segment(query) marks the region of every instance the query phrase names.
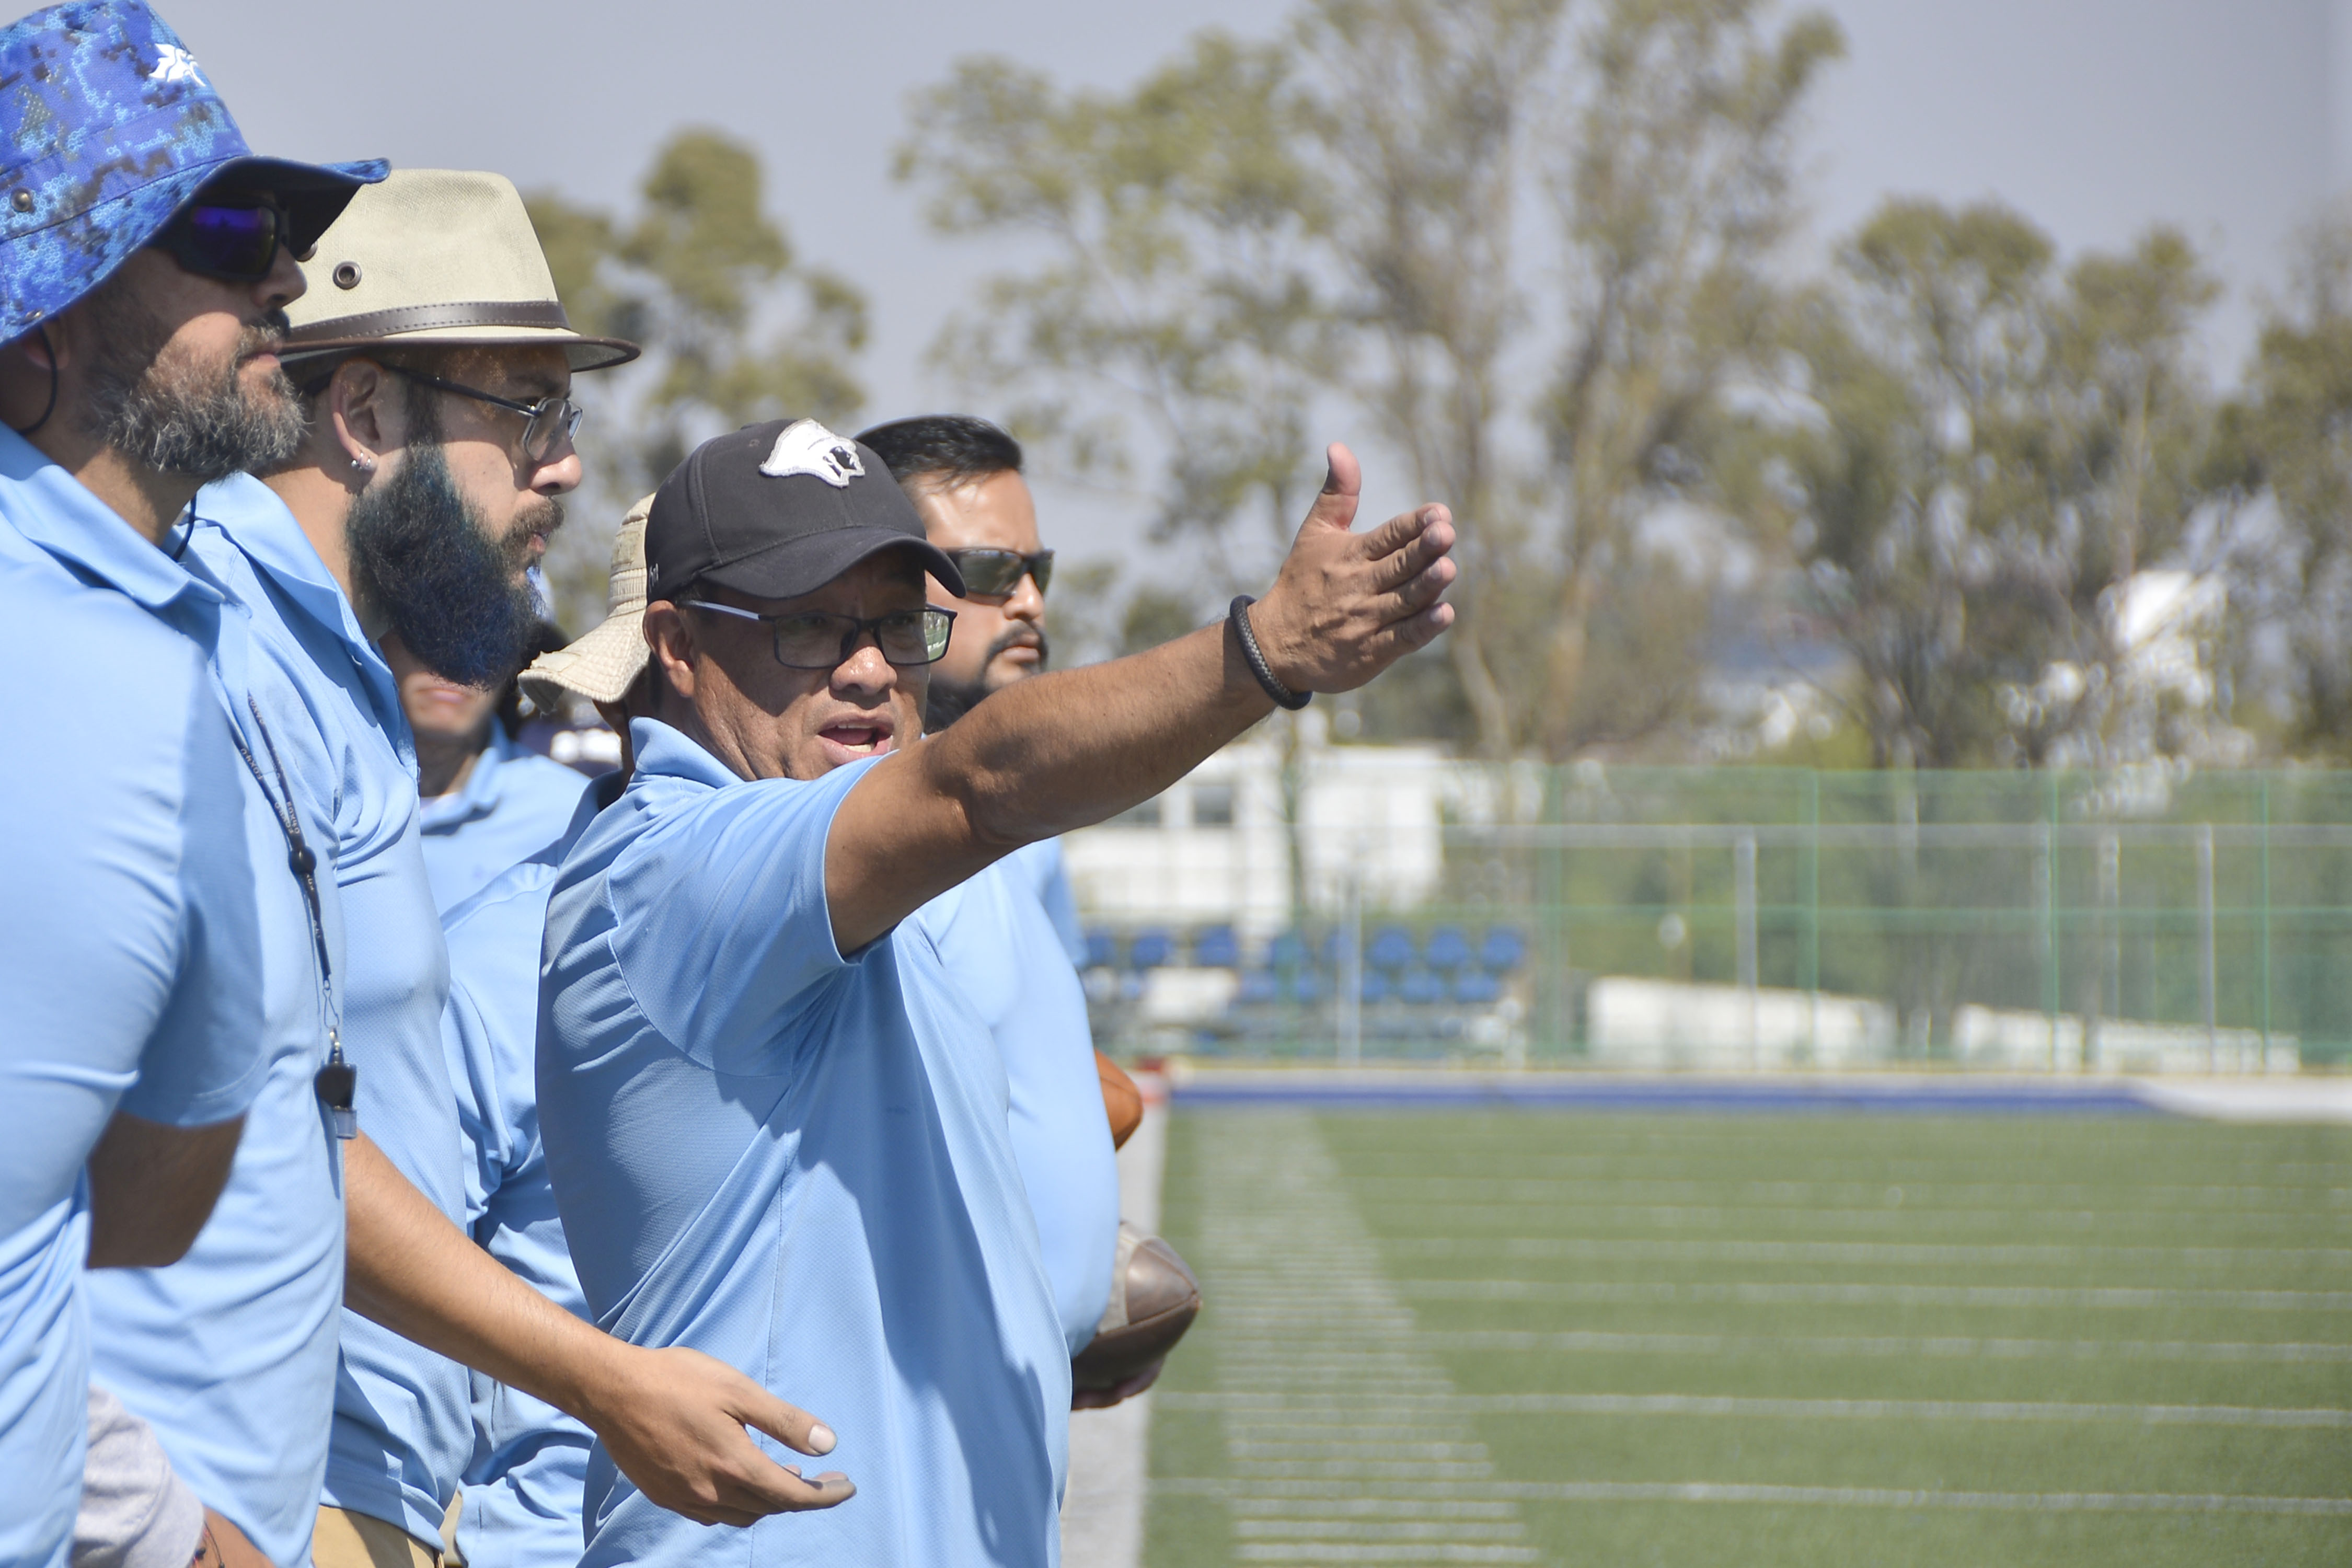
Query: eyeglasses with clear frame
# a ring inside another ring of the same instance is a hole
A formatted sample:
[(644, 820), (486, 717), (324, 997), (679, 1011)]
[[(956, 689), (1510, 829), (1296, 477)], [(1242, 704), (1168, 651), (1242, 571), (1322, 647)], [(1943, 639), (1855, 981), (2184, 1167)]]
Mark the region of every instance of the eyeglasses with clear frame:
[(784, 668), (805, 670), (831, 670), (848, 661), (860, 643), (870, 636), (887, 662), (895, 668), (919, 668), (936, 662), (947, 652), (956, 612), (931, 605), (867, 618), (817, 611), (766, 615), (703, 599), (681, 601), (691, 607), (766, 626), (772, 631), (773, 657)]
[(550, 395), (528, 403), (498, 395), (418, 371), (394, 364), (384, 366), (403, 377), (438, 390), (525, 415), (527, 420), (520, 441), (520, 451), (533, 464), (546, 464), (559, 451), (572, 445), (585, 411), (564, 395)]

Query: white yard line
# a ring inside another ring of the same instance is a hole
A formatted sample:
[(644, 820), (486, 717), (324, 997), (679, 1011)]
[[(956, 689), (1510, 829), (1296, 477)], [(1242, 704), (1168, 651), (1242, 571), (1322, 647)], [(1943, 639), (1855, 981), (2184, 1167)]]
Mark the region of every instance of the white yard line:
[[(2352, 1498), (2307, 1498), (2234, 1494), (1981, 1492), (1688, 1482), (1587, 1482), (1432, 1481), (1412, 1490), (1430, 1502), (1472, 1499), (1490, 1502), (1667, 1502), (1981, 1511), (2059, 1512), (2187, 1512), (2352, 1517)], [(1229, 1499), (1237, 1509), (1279, 1497), (1318, 1514), (1374, 1492), (1361, 1483), (1250, 1480), (1162, 1477), (1154, 1483), (1160, 1493)]]
[(1860, 1262), (1909, 1265), (2036, 1266), (2105, 1263), (2141, 1263), (2162, 1268), (2198, 1267), (2240, 1272), (2277, 1264), (2315, 1265), (2335, 1268), (2352, 1268), (2352, 1248), (2163, 1247), (2090, 1243), (1931, 1244), (1799, 1240), (1665, 1240), (1444, 1234), (1388, 1237), (1385, 1244), (1391, 1252), (1412, 1257), (1500, 1256), (1511, 1258), (1583, 1260), (1765, 1261)]
[[(1149, 1463), (1148, 1439), (1153, 1394), (1146, 1394), (1110, 1409), (1072, 1413), (1069, 1465), (1062, 1518), (1063, 1568), (1137, 1568), (1141, 1562)], [(1164, 1085), (1152, 1075), (1139, 1075), (1139, 1086), (1145, 1090), (1148, 1109), (1142, 1123), (1118, 1156), (1123, 1217), (1147, 1234), (1157, 1234), (1169, 1116)]]
[(1539, 1351), (1570, 1353), (1882, 1357), (1907, 1359), (2046, 1359), (2238, 1363), (2352, 1363), (2352, 1343), (2237, 1342), (2157, 1341), (2065, 1341), (1968, 1337), (1794, 1336), (1473, 1330), (1427, 1332), (1421, 1342), (1449, 1350)]
[[(2352, 1429), (2352, 1411), (2338, 1408), (1900, 1400), (1839, 1400), (1664, 1394), (1458, 1394), (1392, 1398), (1391, 1416), (1411, 1416), (1428, 1410), (1452, 1415), (1578, 1415), (1866, 1420), (2121, 1424), (2336, 1429)], [(1314, 1410), (1265, 1394), (1170, 1394), (1162, 1399), (1170, 1409), (1223, 1412), (1228, 1430), (1247, 1431), (1256, 1411), (1271, 1406), (1282, 1408), (1287, 1431), (1308, 1430), (1301, 1416), (1328, 1415), (1333, 1419), (1315, 1429), (1364, 1438), (1374, 1433), (1389, 1435), (1402, 1450), (1423, 1430), (1411, 1425), (1368, 1427), (1344, 1419), (1344, 1409)], [(1256, 1445), (1271, 1458), (1277, 1445)]]
[[(1415, 1320), (1384, 1274), (1378, 1250), (1309, 1115), (1274, 1110), (1203, 1119), (1200, 1146), (1202, 1216), (1199, 1263), (1215, 1281), (1219, 1384), (1226, 1450), (1237, 1478), (1214, 1493), (1228, 1501), (1235, 1540), (1234, 1561), (1254, 1563), (1530, 1563), (1540, 1560), (1511, 1500), (1430, 1496), (1432, 1489), (1494, 1485), (1495, 1468), (1466, 1412), (1448, 1405), (1457, 1393), (1441, 1365), (1422, 1348)], [(1397, 1420), (1400, 1401), (1412, 1404), (1410, 1420)]]
[(2327, 1291), (2101, 1287), (1943, 1286), (1843, 1282), (1538, 1281), (1483, 1279), (1399, 1279), (1395, 1287), (1405, 1298), (1452, 1300), (1532, 1300), (1588, 1304), (1908, 1305), (2034, 1309), (2183, 1310), (2336, 1312), (2352, 1309), (2352, 1291)]

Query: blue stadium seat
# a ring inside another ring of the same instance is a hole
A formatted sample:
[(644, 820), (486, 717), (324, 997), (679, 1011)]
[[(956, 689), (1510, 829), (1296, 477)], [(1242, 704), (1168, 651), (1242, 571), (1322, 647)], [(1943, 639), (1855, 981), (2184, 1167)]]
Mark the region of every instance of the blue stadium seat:
[(1300, 933), (1295, 931), (1279, 933), (1268, 945), (1266, 963), (1269, 967), (1279, 969), (1294, 968), (1307, 962), (1308, 954), (1307, 945)]
[(1129, 966), (1138, 972), (1168, 965), (1174, 956), (1174, 942), (1169, 931), (1154, 928), (1139, 932), (1135, 938), (1129, 950)]
[(1502, 986), (1492, 974), (1479, 969), (1467, 969), (1459, 973), (1453, 984), (1453, 995), (1456, 1002), (1470, 1005), (1489, 1005), (1500, 998)]
[(1270, 970), (1250, 970), (1243, 973), (1235, 997), (1236, 1004), (1250, 1005), (1272, 1004), (1279, 999), (1280, 992), (1278, 977)]
[(1415, 968), (1407, 971), (1398, 984), (1397, 994), (1402, 1000), (1409, 1004), (1424, 1005), (1436, 1003), (1444, 999), (1445, 987), (1440, 976), (1426, 969)]
[(1342, 965), (1347, 935), (1343, 930), (1336, 929), (1328, 933), (1320, 946), (1321, 962), (1327, 967), (1336, 971)]
[(1087, 931), (1085, 938), (1085, 967), (1110, 967), (1116, 965), (1118, 955), (1117, 937), (1108, 930), (1096, 929)]
[(1424, 952), (1425, 962), (1433, 968), (1447, 971), (1456, 970), (1471, 961), (1472, 952), (1465, 934), (1459, 926), (1447, 925), (1436, 928), (1431, 932)]
[(1364, 1004), (1377, 1004), (1387, 999), (1391, 992), (1390, 983), (1381, 970), (1369, 968), (1364, 971), (1361, 981), (1360, 998)]
[(1196, 933), (1193, 944), (1193, 961), (1196, 965), (1204, 967), (1233, 968), (1240, 964), (1240, 949), (1234, 929), (1229, 925), (1216, 925), (1205, 928)]
[(1415, 946), (1411, 933), (1400, 926), (1388, 926), (1379, 929), (1366, 950), (1366, 961), (1369, 965), (1382, 970), (1397, 970), (1411, 964), (1415, 957)]
[(1526, 959), (1526, 943), (1524, 936), (1516, 927), (1497, 926), (1488, 931), (1479, 952), (1479, 962), (1488, 972), (1509, 973), (1521, 967)]
[(1312, 1004), (1319, 1001), (1328, 994), (1329, 987), (1318, 973), (1311, 969), (1300, 969), (1293, 978), (1290, 989), (1295, 1001), (1305, 1004)]

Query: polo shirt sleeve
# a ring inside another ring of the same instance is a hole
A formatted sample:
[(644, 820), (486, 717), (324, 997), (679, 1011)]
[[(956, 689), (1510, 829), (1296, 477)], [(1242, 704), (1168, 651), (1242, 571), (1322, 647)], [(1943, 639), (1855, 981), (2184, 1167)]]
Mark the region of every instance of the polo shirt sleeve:
[(702, 1067), (729, 1073), (773, 1074), (788, 1066), (787, 1026), (801, 1006), (814, 1005), (813, 987), (851, 966), (835, 946), (824, 879), (826, 837), (841, 801), (874, 763), (867, 760), (835, 770), (819, 781), (748, 780), (713, 790), (653, 824), (617, 860), (607, 884), (614, 922), (611, 942), (620, 974), (649, 1023), (678, 1051)]
[(225, 1121), (246, 1111), (261, 1088), (267, 1069), (260, 933), (247, 835), (271, 826), (231, 739), (227, 719), (205, 679), (192, 683), (180, 767), (176, 853), (158, 893), (177, 910), (177, 963), (141, 1060), (139, 1079), (121, 1103), (134, 1115), (173, 1126), (196, 1126)]

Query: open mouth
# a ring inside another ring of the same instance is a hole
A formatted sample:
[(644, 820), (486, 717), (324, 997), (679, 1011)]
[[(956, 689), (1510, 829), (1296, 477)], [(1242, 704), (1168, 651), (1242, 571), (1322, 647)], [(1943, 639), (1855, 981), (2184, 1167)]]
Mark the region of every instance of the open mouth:
[(892, 732), (887, 724), (844, 721), (826, 725), (818, 731), (818, 737), (835, 755), (836, 763), (881, 754), (891, 749)]

